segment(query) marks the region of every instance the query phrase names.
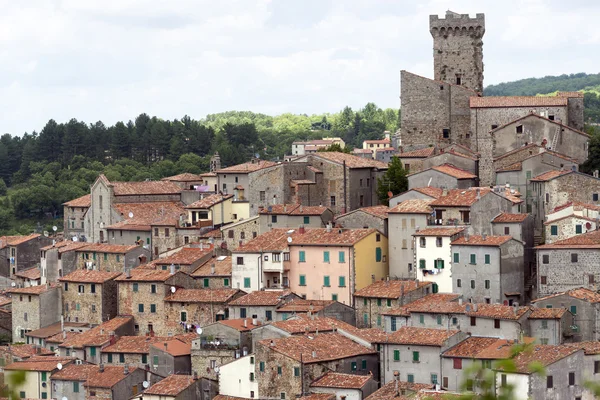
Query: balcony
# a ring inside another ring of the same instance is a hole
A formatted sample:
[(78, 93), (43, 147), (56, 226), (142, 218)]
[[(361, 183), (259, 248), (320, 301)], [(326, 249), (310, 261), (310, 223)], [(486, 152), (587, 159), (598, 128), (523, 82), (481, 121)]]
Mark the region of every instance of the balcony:
[(457, 218), (443, 219), (428, 218), (427, 221), (428, 226), (459, 226), (470, 225), (470, 220), (468, 221), (463, 221)]

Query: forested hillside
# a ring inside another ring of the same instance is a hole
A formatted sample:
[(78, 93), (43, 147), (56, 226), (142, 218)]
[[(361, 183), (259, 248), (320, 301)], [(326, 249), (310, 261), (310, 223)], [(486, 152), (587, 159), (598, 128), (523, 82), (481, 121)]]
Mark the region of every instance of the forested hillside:
[(197, 121), (186, 115), (180, 120), (165, 120), (143, 114), (132, 120), (107, 126), (100, 121), (91, 124), (75, 119), (62, 123), (51, 120), (38, 132), (5, 134), (0, 137), (0, 234), (30, 233), (34, 228), (47, 228), (55, 224), (61, 226), (62, 203), (87, 193), (90, 185), (101, 172), (111, 180), (134, 181), (159, 178), (184, 172), (200, 173), (208, 170), (210, 156), (218, 150), (224, 166), (244, 162), (257, 154), (263, 159), (278, 160), (291, 150), (291, 142), (330, 136), (341, 136), (350, 147), (360, 145), (363, 140), (380, 138), (385, 130), (396, 131), (398, 126), (398, 110), (380, 108), (371, 102), (355, 112), (348, 106), (337, 114), (305, 115), (285, 114), (278, 116), (233, 111), (209, 115)]

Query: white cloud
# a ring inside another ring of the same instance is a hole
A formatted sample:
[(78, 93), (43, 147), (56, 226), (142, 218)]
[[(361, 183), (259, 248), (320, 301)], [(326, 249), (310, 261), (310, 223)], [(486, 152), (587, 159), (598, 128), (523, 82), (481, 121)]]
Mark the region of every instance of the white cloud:
[(70, 0), (16, 2), (0, 0), (0, 102), (0, 133), (20, 134), (40, 130), (50, 117), (63, 122), (73, 117), (88, 122), (102, 121), (109, 125), (119, 120), (129, 120), (144, 112), (164, 118), (179, 118), (186, 114), (198, 119), (210, 113), (236, 109), (270, 113), (302, 113), (335, 112), (347, 105), (357, 108), (372, 100), (382, 107), (399, 107), (399, 70), (404, 69), (426, 76), (432, 76), (432, 41), (428, 28), (428, 14), (444, 14), (447, 8), (473, 15), (478, 12), (486, 12), (486, 33), (484, 40), (485, 82), (489, 84), (534, 76), (581, 72), (597, 73), (598, 57), (594, 51), (600, 41), (600, 35), (588, 18), (600, 12), (600, 5), (592, 0), (566, 3), (560, 0), (509, 0), (505, 1), (433, 0), (418, 2), (382, 0), (227, 0), (180, 0), (176, 2), (141, 0), (78, 1)]

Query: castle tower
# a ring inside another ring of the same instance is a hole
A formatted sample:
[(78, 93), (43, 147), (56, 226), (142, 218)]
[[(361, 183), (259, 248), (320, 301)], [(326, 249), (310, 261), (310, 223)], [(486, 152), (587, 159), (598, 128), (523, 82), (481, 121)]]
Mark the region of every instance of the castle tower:
[(458, 14), (448, 10), (444, 18), (440, 18), (436, 15), (430, 15), (430, 32), (434, 40), (434, 79), (453, 84), (457, 84), (479, 92), (483, 92), (483, 43), (482, 39), (485, 32), (485, 17), (483, 13), (478, 13), (475, 18), (470, 18), (468, 14)]
[(214, 152), (216, 153), (211, 157), (210, 162), (210, 172), (216, 172), (216, 171), (221, 169), (221, 161), (218, 152)]

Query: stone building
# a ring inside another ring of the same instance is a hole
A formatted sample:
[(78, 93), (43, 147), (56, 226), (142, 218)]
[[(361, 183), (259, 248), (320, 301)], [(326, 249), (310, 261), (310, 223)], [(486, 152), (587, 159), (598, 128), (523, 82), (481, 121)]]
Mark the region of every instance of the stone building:
[(379, 206), (363, 207), (345, 214), (340, 215), (336, 217), (335, 222), (336, 227), (340, 227), (348, 229), (372, 228), (376, 229), (381, 233), (388, 237), (388, 213), (389, 207), (380, 204)]
[(135, 245), (114, 245), (97, 243), (93, 243), (82, 247), (78, 247), (75, 251), (78, 262), (77, 269), (94, 269), (99, 271), (112, 272), (123, 272), (128, 268), (133, 268), (141, 264), (145, 264), (150, 258), (150, 251), (141, 246)]
[[(504, 384), (513, 385), (516, 389), (516, 399), (546, 400), (550, 393), (555, 399), (581, 398), (584, 391), (582, 367), (584, 363), (584, 351), (575, 347), (565, 346), (535, 345), (531, 351), (521, 352), (513, 359), (516, 365), (516, 371), (506, 371), (493, 366), (496, 373), (496, 387)], [(544, 368), (545, 374), (536, 374), (528, 367), (533, 361)]]
[(313, 393), (332, 394), (336, 396), (336, 399), (361, 400), (365, 399), (371, 394), (376, 391), (378, 387), (378, 383), (374, 381), (371, 375), (362, 375), (348, 374), (333, 372), (328, 372), (310, 384), (311, 392)]
[(149, 359), (150, 347), (154, 343), (172, 339), (167, 337), (149, 336), (121, 336), (116, 338), (109, 344), (101, 349), (100, 360), (101, 364), (117, 366), (123, 366), (128, 365), (132, 367), (145, 369), (150, 363)]
[(354, 308), (336, 301), (330, 300), (318, 300), (296, 299), (277, 308), (275, 321), (284, 321), (297, 316), (305, 316), (313, 318), (333, 318), (337, 320), (348, 324), (354, 326), (356, 325), (356, 317)]
[(545, 308), (533, 307), (531, 312), (528, 317), (529, 321), (529, 331), (541, 344), (558, 345), (571, 340), (573, 336), (574, 315), (569, 310), (563, 307), (557, 308)]
[(466, 171), (471, 174), (477, 176), (479, 172), (479, 162), (477, 157), (459, 152), (454, 150), (450, 146), (440, 149), (437, 154), (433, 154), (422, 160), (422, 169), (427, 169), (438, 166), (449, 164), (461, 170)]
[(42, 235), (34, 233), (26, 236), (0, 236), (0, 276), (11, 277), (17, 272), (30, 269), (40, 264), (40, 249), (45, 246), (52, 244), (52, 239)]
[(32, 399), (51, 398), (51, 389), (50, 380), (51, 376), (59, 371), (57, 365), (61, 364), (66, 367), (75, 360), (71, 359), (58, 357), (36, 356), (23, 361), (19, 361), (11, 363), (3, 367), (4, 372), (5, 382), (15, 382), (15, 384), (11, 385), (10, 390), (18, 394), (19, 398), (28, 398)]
[(276, 204), (259, 210), (260, 224), (260, 232), (263, 233), (275, 228), (289, 228), (296, 229), (300, 226), (318, 228), (323, 228), (329, 223), (333, 222), (333, 213), (329, 208), (322, 206), (304, 206), (300, 204)]
[(276, 310), (281, 306), (294, 300), (300, 299), (300, 296), (288, 290), (262, 290), (258, 291), (254, 291), (243, 296), (237, 298), (229, 302), (229, 319), (249, 318), (256, 319), (262, 323), (274, 320)]
[(82, 242), (76, 242), (65, 240), (41, 248), (41, 256), (40, 260), (41, 274), (41, 284), (57, 282), (59, 278), (76, 270), (80, 264), (81, 254), (76, 253), (77, 249), (88, 246), (88, 243)]
[(240, 246), (257, 237), (261, 233), (259, 217), (258, 215), (253, 217), (247, 218), (221, 227), (216, 231), (220, 233), (218, 240), (221, 240), (221, 246), (227, 251), (233, 251)]
[(546, 222), (544, 222), (545, 232), (545, 243), (550, 244), (558, 240), (567, 239), (574, 236), (596, 230), (598, 226), (597, 220), (600, 215), (600, 206), (588, 203), (577, 202), (570, 201), (557, 207), (546, 215)]
[(41, 283), (41, 268), (38, 266), (29, 269), (16, 272), (13, 276), (13, 280), (17, 287), (26, 287), (40, 285)]
[(88, 364), (71, 363), (62, 369), (53, 373), (50, 377), (53, 389), (52, 394), (53, 398), (67, 398), (70, 400), (83, 400), (91, 398), (108, 399), (127, 398), (144, 390), (142, 383), (145, 379), (146, 372), (143, 369), (118, 366), (111, 366)]
[(559, 293), (580, 287), (585, 287), (593, 290), (597, 289), (597, 281), (600, 275), (600, 265), (598, 261), (600, 256), (600, 231), (593, 231), (566, 239), (561, 240), (548, 244), (535, 247), (537, 260), (537, 291), (539, 295), (544, 296)]
[(185, 172), (174, 176), (165, 177), (160, 180), (167, 181), (175, 183), (179, 186), (184, 190), (199, 190), (206, 191), (210, 192), (213, 188), (201, 188), (201, 186), (206, 186), (204, 176)]
[(404, 201), (409, 200), (417, 199), (426, 200), (433, 200), (437, 199), (442, 196), (445, 192), (442, 188), (432, 187), (423, 187), (421, 188), (414, 188), (407, 191), (399, 194), (393, 197), (389, 201), (389, 206), (390, 208), (394, 207)]
[(166, 271), (160, 270), (132, 269), (116, 278), (118, 285), (118, 315), (132, 315), (135, 320), (134, 331), (136, 335), (143, 335), (149, 333), (153, 333), (159, 336), (178, 333), (180, 320), (170, 320), (166, 318), (168, 314), (167, 304), (165, 301), (168, 294), (173, 292), (172, 286), (176, 290), (183, 288), (195, 288), (196, 282), (192, 277), (183, 272)]
[(462, 236), (461, 237), (451, 242), (452, 260), (452, 292), (459, 294), (473, 303), (503, 303), (512, 305), (514, 302), (522, 304), (524, 299), (523, 295), (525, 278), (524, 273), (524, 244), (508, 235), (498, 236)]
[(232, 288), (232, 260), (231, 256), (219, 256), (217, 257), (212, 257), (206, 261), (190, 274), (195, 279), (200, 282), (200, 287), (205, 288), (217, 289), (222, 288)]
[(356, 321), (359, 328), (384, 327), (384, 319), (382, 313), (391, 308), (401, 307), (430, 293), (432, 284), (428, 282), (411, 281), (403, 280), (387, 280), (376, 282), (355, 292)]
[(478, 181), (477, 176), (467, 171), (461, 169), (450, 164), (444, 164), (435, 166), (413, 173), (408, 176), (408, 184), (410, 189), (429, 186), (439, 187), (445, 189), (464, 189), (477, 186)]
[(584, 350), (584, 363), (581, 369), (583, 370), (582, 377), (585, 381), (592, 381), (600, 372), (600, 342), (596, 341), (588, 341), (584, 342), (567, 343), (566, 345), (576, 347)]
[(81, 322), (97, 325), (109, 320), (117, 315), (117, 284), (115, 280), (120, 274), (119, 272), (106, 272), (94, 270), (77, 270), (59, 279), (63, 286), (62, 295), (62, 305), (63, 315), (66, 321)]
[(564, 308), (568, 309), (573, 316), (573, 325), (571, 326), (569, 338), (574, 342), (587, 341), (596, 341), (600, 340), (600, 332), (597, 332), (597, 327), (600, 322), (600, 295), (595, 291), (584, 288), (578, 288), (547, 296), (532, 301), (532, 304), (541, 309), (547, 309)]
[(166, 321), (162, 322), (169, 333), (184, 333), (192, 331), (200, 327), (222, 320), (230, 318), (232, 314), (228, 303), (246, 294), (238, 289), (225, 288), (217, 289), (184, 289), (178, 288), (175, 292), (171, 292), (164, 300), (165, 305), (162, 318)]
[(63, 224), (64, 230), (64, 238), (69, 239), (73, 237), (80, 239), (85, 235), (85, 228), (86, 214), (91, 204), (91, 194), (87, 194), (79, 198), (63, 203), (63, 210), (64, 220)]
[(12, 317), (13, 343), (21, 342), (25, 342), (25, 332), (32, 331), (52, 324), (59, 321), (62, 313), (62, 293), (60, 288), (56, 286), (44, 285), (26, 287), (24, 288), (17, 288), (10, 290), (12, 301)]
[[(186, 206), (188, 215), (187, 219), (192, 225), (200, 228), (207, 227), (217, 228), (230, 223), (249, 217), (249, 206), (242, 194), (237, 196), (233, 194), (223, 194), (219, 193), (210, 195)], [(243, 193), (243, 189), (235, 190)]]
[(54, 355), (54, 351), (58, 346), (53, 343), (54, 337), (58, 336), (65, 339), (70, 336), (71, 337), (77, 334), (85, 332), (91, 328), (89, 324), (81, 322), (78, 323), (74, 322), (58, 322), (36, 330), (25, 333), (26, 343), (31, 344), (35, 344), (40, 347), (50, 350)]
[[(182, 340), (178, 338), (168, 338), (152, 344), (149, 349), (150, 363), (153, 373), (163, 378), (173, 375), (192, 375), (191, 353), (192, 337), (189, 340)], [(197, 337), (194, 333), (193, 337)]]
[(397, 155), (398, 159), (399, 158), (404, 169), (407, 174), (418, 172), (423, 169), (423, 163), (426, 158), (431, 156), (435, 154), (436, 147), (430, 146), (432, 147), (426, 147), (414, 150), (400, 151)]
[(322, 333), (308, 337), (301, 335), (278, 339), (269, 339), (258, 342), (255, 352), (257, 366), (256, 375), (258, 382), (258, 398), (292, 398), (308, 391), (310, 383), (321, 376), (325, 370), (329, 370), (358, 375), (367, 375), (372, 372), (374, 380), (379, 380), (378, 356), (377, 352), (337, 333)]
[(164, 257), (154, 260), (140, 268), (161, 270), (165, 271), (170, 270), (171, 266), (174, 266), (175, 271), (182, 271), (189, 274), (198, 269), (199, 266), (213, 259), (214, 249), (213, 245), (206, 245), (201, 243), (198, 245), (194, 245), (194, 247), (182, 247), (174, 250)]
[(217, 383), (204, 379), (197, 379), (193, 376), (189, 375), (169, 375), (168, 377), (151, 386), (142, 393), (139, 398), (141, 400), (206, 400), (211, 400), (217, 394)]

